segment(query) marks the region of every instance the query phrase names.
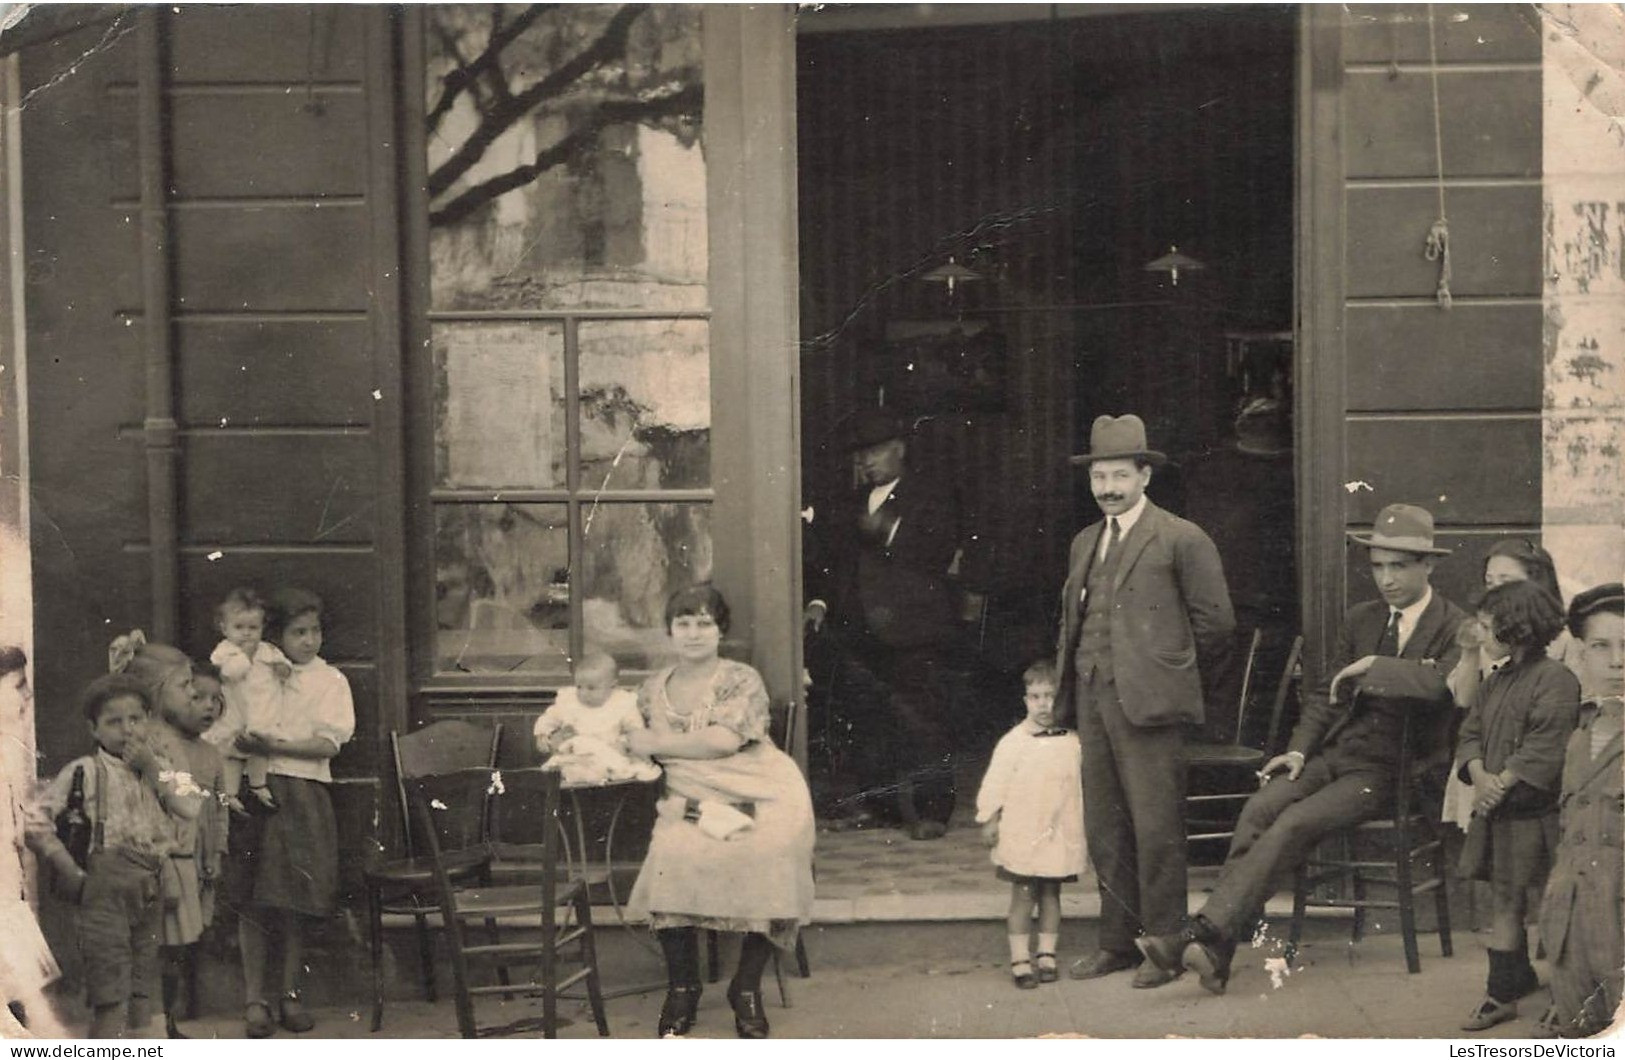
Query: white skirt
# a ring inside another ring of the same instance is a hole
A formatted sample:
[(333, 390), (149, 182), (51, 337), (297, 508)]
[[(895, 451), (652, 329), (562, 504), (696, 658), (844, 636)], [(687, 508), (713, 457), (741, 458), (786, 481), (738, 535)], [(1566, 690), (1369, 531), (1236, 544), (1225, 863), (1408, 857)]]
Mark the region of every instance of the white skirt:
[(21, 899), (0, 901), (0, 938), (5, 942), (0, 947), (0, 995), (7, 1001), (28, 999), (61, 976), (60, 970), (41, 931), (31, 908)]

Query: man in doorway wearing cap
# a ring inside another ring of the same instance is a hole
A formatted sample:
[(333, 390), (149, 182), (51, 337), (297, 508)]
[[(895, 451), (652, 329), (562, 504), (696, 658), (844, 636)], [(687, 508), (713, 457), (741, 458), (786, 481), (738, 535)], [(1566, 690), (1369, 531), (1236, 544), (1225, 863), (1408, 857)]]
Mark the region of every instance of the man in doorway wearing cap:
[[(809, 628), (822, 629), (827, 618), (849, 660), (863, 672), (856, 686), (875, 690), (867, 703), (844, 702), (864, 773), (854, 814), (866, 818), (893, 801), (907, 831), (916, 840), (943, 837), (956, 800), (954, 774), (957, 727), (964, 721), (951, 715), (951, 659), (963, 640), (962, 622), (967, 612), (951, 571), (958, 564), (962, 582), (975, 586), (977, 558), (972, 536), (964, 530), (954, 491), (908, 476), (906, 460), (910, 424), (888, 408), (861, 409), (852, 419), (847, 444), (863, 482), (856, 496), (830, 520), (818, 554), (823, 562), (808, 566), (805, 620)], [(849, 700), (852, 694), (836, 690), (834, 698)]]
[(1286, 752), (1271, 759), (1260, 772), (1261, 788), (1243, 807), (1221, 875), (1204, 906), (1183, 932), (1147, 936), (1135, 942), (1148, 960), (1171, 974), (1193, 968), (1209, 992), (1224, 993), (1237, 941), (1250, 938), (1279, 873), (1297, 868), (1327, 833), (1390, 813), (1396, 788), (1395, 769), (1406, 715), (1416, 717), (1417, 761), (1451, 751), (1444, 745), (1452, 699), (1445, 680), (1460, 656), (1455, 636), (1466, 613), (1430, 588), (1436, 558), (1449, 552), (1435, 546), (1433, 519), (1428, 510), (1397, 503), (1381, 510), (1371, 535), (1349, 535), (1368, 550), (1370, 572), (1382, 599), (1357, 604), (1344, 615), (1337, 655), (1306, 702)]
[[(1183, 805), (1185, 782), (1182, 724), (1203, 721), (1199, 659), (1210, 659), (1226, 645), (1235, 623), (1219, 552), (1198, 526), (1161, 509), (1144, 495), (1154, 468), (1166, 463), (1166, 456), (1147, 447), (1145, 426), (1138, 416), (1098, 417), (1092, 426), (1089, 452), (1071, 461), (1088, 468), (1091, 490), (1105, 517), (1075, 536), (1062, 601), (1062, 619), (1057, 662), (1060, 710), (1072, 707), (1084, 752), (1085, 833), (1099, 884), (1101, 911), (1098, 952), (1072, 964), (1071, 977), (1086, 980), (1133, 967), (1140, 959), (1133, 946), (1136, 934), (1178, 932), (1185, 919), (1187, 881)], [(1157, 987), (1173, 976), (1143, 963), (1134, 976), (1135, 987)]]

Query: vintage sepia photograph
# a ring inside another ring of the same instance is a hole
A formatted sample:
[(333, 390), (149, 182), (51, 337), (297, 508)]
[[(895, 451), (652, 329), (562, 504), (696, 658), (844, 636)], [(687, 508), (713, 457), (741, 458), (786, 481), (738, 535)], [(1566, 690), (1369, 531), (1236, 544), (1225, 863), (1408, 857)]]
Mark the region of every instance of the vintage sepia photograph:
[(1432, 1039), (1430, 1051), (1553, 1038), (1612, 1057), (1625, 981), (1625, 6), (1614, 3), (1141, 4), (907, 3), (0, 3), (0, 1039), (138, 1039), (188, 1056), (185, 1040), (380, 1043), (401, 1039), (1144, 1039)]

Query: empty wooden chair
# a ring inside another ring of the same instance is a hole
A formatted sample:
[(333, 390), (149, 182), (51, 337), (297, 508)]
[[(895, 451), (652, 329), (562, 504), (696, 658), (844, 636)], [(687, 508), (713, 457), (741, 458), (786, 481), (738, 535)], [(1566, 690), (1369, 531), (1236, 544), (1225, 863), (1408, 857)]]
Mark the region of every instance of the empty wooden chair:
[[(409, 915), (414, 919), (425, 998), (430, 1001), (437, 1000), (431, 923), (438, 911), (432, 896), (435, 888), (430, 860), (422, 848), (430, 822), (414, 818), (405, 784), (418, 778), (470, 768), (494, 769), (502, 726), (487, 727), (458, 720), (442, 720), (408, 734), (391, 733), (391, 750), (405, 857), (368, 866), (363, 872), (368, 914), (373, 997), (371, 1031), (380, 1030), (383, 1016), (382, 950), (384, 914)], [(448, 871), (458, 878), (485, 872), (490, 858), (470, 856), (468, 863), (448, 862)], [(476, 814), (478, 826), (484, 827), (484, 806), (461, 807), (463, 811)]]
[[(559, 818), (560, 780), (558, 773), (534, 768), (501, 772), (471, 771), (410, 781), (409, 794), (420, 815), (454, 814), (456, 804), (489, 799), (489, 834), (473, 828), (443, 841), (447, 829), (429, 829), (430, 857), (444, 936), (450, 949), (458, 1028), (465, 1039), (540, 1030), (546, 1038), (557, 1037), (559, 999), (582, 998), (589, 1004), (599, 1035), (608, 1036), (594, 943), (591, 907), (585, 882), (571, 876), (563, 859)], [(459, 881), (452, 869), (483, 852), (507, 852), (506, 862), (533, 870), (525, 882), (497, 886)], [(521, 1015), (496, 1025), (481, 1025), (479, 999), (499, 996), (506, 1000), (539, 996), (542, 1006), (541, 1016)], [(470, 937), (474, 924), (494, 922), (504, 926), (505, 939), (481, 943)], [(566, 993), (577, 984), (584, 985), (585, 995)], [(566, 963), (580, 966), (565, 974)], [(482, 965), (494, 974), (482, 975)]]

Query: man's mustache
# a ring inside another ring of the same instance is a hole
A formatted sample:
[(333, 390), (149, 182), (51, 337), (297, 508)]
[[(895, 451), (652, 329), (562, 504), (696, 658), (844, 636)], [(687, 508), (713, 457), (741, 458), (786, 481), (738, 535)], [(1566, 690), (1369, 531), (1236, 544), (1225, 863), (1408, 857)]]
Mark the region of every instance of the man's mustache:
[(1108, 501), (1119, 501), (1124, 499), (1124, 495), (1116, 493), (1097, 494), (1097, 499)]

